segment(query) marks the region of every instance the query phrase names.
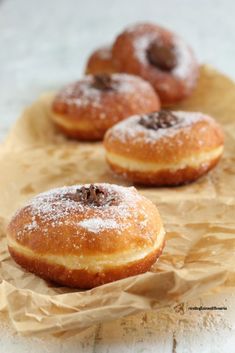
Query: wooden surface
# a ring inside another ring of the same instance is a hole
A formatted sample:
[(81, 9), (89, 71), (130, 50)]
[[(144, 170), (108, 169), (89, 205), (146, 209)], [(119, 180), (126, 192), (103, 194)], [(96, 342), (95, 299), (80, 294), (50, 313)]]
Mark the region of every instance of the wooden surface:
[[(92, 48), (112, 40), (113, 36), (127, 24), (135, 21), (146, 20), (156, 21), (175, 30), (186, 38), (192, 45), (201, 61), (211, 64), (235, 78), (234, 62), (235, 52), (235, 24), (234, 20), (235, 4), (233, 0), (198, 0), (197, 2), (189, 0), (136, 0), (125, 0), (73, 1), (43, 0), (39, 2), (35, 0), (1, 0), (0, 5), (0, 137), (2, 139), (10, 126), (20, 113), (24, 106), (32, 102), (41, 92), (52, 89), (76, 78), (81, 75), (85, 59)], [(145, 313), (132, 317), (92, 327), (77, 336), (75, 331), (61, 336), (21, 337), (16, 334), (5, 318), (1, 316), (0, 345), (0, 353), (26, 353), (31, 352), (38, 353), (91, 352), (108, 353), (128, 352), (195, 353), (235, 353), (235, 347), (235, 294), (215, 294), (175, 308), (167, 308), (161, 312)], [(226, 306), (227, 310), (190, 311), (188, 306)]]
[[(12, 328), (9, 328), (6, 319), (2, 320), (0, 335), (0, 352), (17, 353), (28, 353), (32, 352), (37, 353), (78, 353), (76, 352), (117, 353), (121, 352), (130, 353), (154, 353), (158, 352), (165, 353), (192, 353), (196, 352), (205, 353), (235, 353), (234, 319), (235, 311), (235, 298), (233, 295), (221, 294), (214, 294), (214, 295), (193, 301), (189, 303), (172, 308), (167, 308), (159, 312), (142, 313), (135, 316), (118, 320), (89, 328), (77, 335), (73, 332), (58, 336), (28, 337), (22, 337), (14, 333)], [(227, 311), (212, 310), (210, 311), (190, 311), (188, 306), (227, 306)]]

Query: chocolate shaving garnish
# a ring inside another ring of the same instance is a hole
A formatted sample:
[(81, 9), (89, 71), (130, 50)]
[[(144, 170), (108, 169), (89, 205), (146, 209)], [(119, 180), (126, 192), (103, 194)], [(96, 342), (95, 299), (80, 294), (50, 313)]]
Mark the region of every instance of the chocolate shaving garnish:
[(177, 62), (175, 53), (175, 49), (173, 45), (160, 42), (156, 40), (152, 42), (147, 50), (147, 57), (150, 63), (155, 66), (161, 69), (161, 70), (168, 71), (172, 70), (176, 65)]
[(111, 90), (115, 89), (114, 82), (109, 74), (97, 74), (99, 75), (94, 75), (92, 86), (93, 87), (100, 90)]
[(170, 111), (166, 110), (162, 110), (158, 112), (154, 112), (147, 115), (142, 116), (139, 121), (140, 124), (149, 129), (157, 130), (161, 128), (165, 129), (173, 126), (178, 122), (178, 118)]
[(103, 206), (109, 204), (114, 204), (116, 200), (114, 196), (113, 195), (109, 195), (104, 189), (93, 184), (92, 184), (88, 187), (82, 186), (81, 188), (76, 190), (77, 191), (73, 193), (69, 193), (65, 195), (65, 198), (71, 199), (71, 200), (83, 203), (85, 205), (93, 205), (98, 207)]

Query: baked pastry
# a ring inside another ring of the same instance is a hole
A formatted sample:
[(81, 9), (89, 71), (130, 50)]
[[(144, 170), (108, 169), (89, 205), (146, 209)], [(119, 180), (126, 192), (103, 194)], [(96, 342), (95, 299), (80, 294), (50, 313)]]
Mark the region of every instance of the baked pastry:
[(141, 114), (160, 109), (160, 103), (158, 97), (149, 83), (138, 77), (125, 74), (102, 74), (93, 76), (89, 75), (79, 81), (69, 85), (61, 90), (54, 99), (52, 106), (51, 118), (60, 129), (68, 136), (84, 140), (98, 140), (102, 139), (106, 130), (116, 123), (133, 114)]
[(83, 186), (79, 185), (54, 189), (48, 192), (40, 194), (27, 205), (18, 211), (9, 224), (7, 232), (9, 251), (14, 260), (27, 270), (36, 274), (41, 277), (70, 287), (89, 288), (147, 271), (161, 253), (164, 243), (164, 229), (156, 206), (149, 200), (139, 194), (136, 189), (132, 187), (128, 188), (110, 184), (92, 184)]
[(224, 142), (222, 130), (213, 118), (201, 113), (177, 111), (173, 112), (162, 110), (161, 111), (140, 116), (136, 115), (116, 125), (108, 131), (105, 136), (104, 143), (107, 160), (113, 171), (137, 183), (149, 185), (163, 186), (178, 185), (192, 182), (207, 172), (215, 166), (222, 155)]
[(163, 105), (170, 105), (179, 101), (189, 96), (192, 92), (196, 84), (198, 75), (198, 64), (192, 51), (186, 43), (179, 37), (175, 34), (157, 25), (148, 23), (134, 25), (127, 29), (117, 37), (112, 50), (113, 65), (118, 72), (125, 72), (138, 75), (151, 83), (159, 95)]
[(91, 74), (96, 75), (94, 74), (109, 73), (113, 73), (115, 72), (112, 61), (112, 48), (108, 46), (107, 46), (96, 49), (92, 54), (91, 54), (87, 61), (85, 72), (87, 74)]

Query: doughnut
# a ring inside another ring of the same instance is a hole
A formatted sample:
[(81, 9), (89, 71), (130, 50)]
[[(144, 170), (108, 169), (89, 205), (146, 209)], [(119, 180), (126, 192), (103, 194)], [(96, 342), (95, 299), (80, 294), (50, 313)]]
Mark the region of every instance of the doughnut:
[(134, 187), (124, 187), (116, 185), (102, 183), (104, 184), (77, 185), (59, 188), (40, 194), (34, 198), (14, 215), (7, 228), (8, 248), (13, 259), (25, 269), (43, 278), (66, 286), (87, 289), (127, 277), (143, 273), (149, 270), (161, 253), (164, 245), (164, 238), (165, 234), (161, 219), (156, 206), (148, 199), (140, 195)]
[(106, 152), (106, 159), (112, 170), (135, 183), (147, 185), (164, 186), (172, 186), (184, 184), (194, 181), (206, 173), (216, 165), (222, 155), (224, 138), (222, 130), (212, 117), (198, 112), (190, 112), (162, 110), (159, 112), (155, 112), (145, 115), (135, 115), (109, 129), (106, 134), (104, 140), (104, 144)]
[(159, 99), (154, 90), (149, 83), (138, 77), (126, 74), (117, 74), (111, 74), (89, 75), (80, 80), (65, 87), (56, 95), (52, 103), (51, 116), (52, 120), (63, 133), (70, 137), (77, 138), (83, 140), (101, 140), (106, 130), (118, 122), (131, 115), (145, 113), (160, 109), (160, 104)]
[(87, 61), (85, 72), (87, 74), (92, 74), (94, 75), (104, 73), (115, 73), (112, 61), (112, 52), (111, 47), (107, 46), (96, 49), (92, 54), (91, 54)]
[(197, 82), (198, 72), (198, 65), (194, 55), (190, 47), (177, 35), (157, 25), (148, 23), (131, 26), (118, 36), (113, 46), (112, 51), (113, 65), (118, 72), (126, 72), (132, 74), (138, 75), (150, 82), (158, 94), (163, 105), (171, 105), (180, 101), (189, 96), (192, 92)]

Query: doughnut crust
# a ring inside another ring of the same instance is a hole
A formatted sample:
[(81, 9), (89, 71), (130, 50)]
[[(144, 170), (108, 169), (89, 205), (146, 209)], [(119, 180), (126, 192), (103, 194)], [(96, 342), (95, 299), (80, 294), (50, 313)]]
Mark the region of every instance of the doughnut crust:
[(214, 167), (217, 163), (222, 155), (224, 142), (223, 133), (220, 127), (213, 118), (201, 113), (161, 111), (144, 116), (134, 116), (108, 130), (105, 136), (104, 143), (106, 151), (106, 159), (113, 171), (136, 183), (148, 185), (165, 186), (171, 186), (183, 184), (194, 181)]
[(198, 72), (198, 65), (194, 55), (190, 47), (177, 35), (157, 25), (148, 23), (137, 24), (128, 28), (118, 36), (113, 46), (112, 51), (113, 65), (118, 72), (125, 72), (138, 75), (150, 82), (155, 89), (159, 96), (163, 105), (170, 105), (178, 102), (189, 96), (192, 92), (197, 82)]
[(108, 46), (104, 46), (95, 50), (90, 56), (87, 61), (85, 72), (87, 74), (92, 74), (94, 75), (104, 73), (114, 73), (115, 71), (112, 61), (112, 48)]
[(78, 185), (56, 189), (40, 194), (14, 215), (7, 229), (8, 246), (11, 255), (15, 261), (27, 270), (47, 280), (51, 280), (63, 285), (80, 288), (91, 288), (102, 284), (142, 273), (148, 270), (161, 253), (164, 245), (164, 229), (156, 206), (149, 200), (140, 195), (134, 187), (128, 188), (110, 184), (93, 184), (84, 186)]
[(102, 139), (106, 130), (115, 124), (133, 114), (140, 114), (160, 109), (160, 103), (158, 97), (149, 83), (138, 77), (125, 74), (103, 74), (94, 76), (89, 75), (79, 81), (69, 85), (60, 91), (56, 96), (52, 104), (51, 118), (54, 122), (67, 136), (84, 140), (98, 140)]

